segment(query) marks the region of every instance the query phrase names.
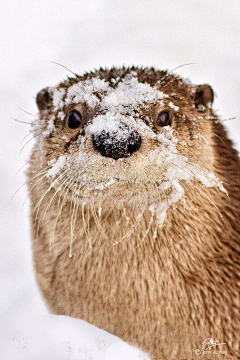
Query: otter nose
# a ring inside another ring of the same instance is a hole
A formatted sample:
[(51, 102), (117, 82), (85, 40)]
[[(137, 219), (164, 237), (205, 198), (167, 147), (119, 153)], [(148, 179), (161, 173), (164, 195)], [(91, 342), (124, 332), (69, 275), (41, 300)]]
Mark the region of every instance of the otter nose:
[(102, 156), (110, 157), (116, 160), (120, 158), (126, 158), (132, 155), (132, 153), (140, 148), (141, 144), (141, 137), (139, 133), (135, 130), (131, 128), (125, 123), (119, 123), (117, 130), (111, 131), (102, 130), (100, 134), (93, 134), (93, 143), (95, 148), (100, 152)]

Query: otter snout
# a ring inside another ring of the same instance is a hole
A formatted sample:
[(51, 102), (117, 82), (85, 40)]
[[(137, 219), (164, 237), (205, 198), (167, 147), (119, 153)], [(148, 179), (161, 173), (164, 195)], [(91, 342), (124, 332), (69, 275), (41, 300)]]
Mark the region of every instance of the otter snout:
[(129, 127), (127, 124), (120, 122), (117, 129), (113, 131), (102, 130), (99, 134), (93, 134), (93, 143), (95, 148), (100, 152), (102, 156), (110, 157), (116, 160), (120, 158), (126, 158), (131, 156), (133, 152), (137, 151), (141, 145), (141, 137), (139, 133), (135, 130)]

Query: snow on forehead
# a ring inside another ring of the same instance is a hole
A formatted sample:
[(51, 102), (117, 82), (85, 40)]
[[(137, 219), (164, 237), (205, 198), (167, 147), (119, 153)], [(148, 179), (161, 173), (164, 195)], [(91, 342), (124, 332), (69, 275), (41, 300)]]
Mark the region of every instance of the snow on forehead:
[(124, 107), (136, 108), (138, 105), (143, 104), (148, 102), (151, 103), (164, 98), (167, 95), (165, 95), (155, 87), (151, 87), (149, 83), (140, 83), (134, 73), (132, 73), (125, 77), (119, 84), (116, 89), (110, 89), (108, 93), (103, 99), (102, 103), (102, 107), (103, 107), (112, 111), (116, 110), (120, 110)]
[(53, 106), (56, 108), (62, 108), (63, 106), (63, 104), (62, 100), (65, 93), (65, 89), (61, 88), (60, 89), (56, 89), (54, 92), (53, 97)]
[(99, 98), (93, 93), (97, 92), (107, 92), (109, 88), (109, 85), (105, 81), (98, 78), (94, 78), (89, 80), (83, 81), (73, 85), (69, 88), (67, 93), (67, 97), (64, 104), (68, 105), (72, 102), (78, 103), (81, 102), (86, 102), (90, 107), (94, 107), (100, 102)]
[[(128, 110), (136, 108), (138, 105), (146, 103), (152, 103), (169, 96), (166, 95), (155, 87), (151, 87), (149, 83), (142, 83), (138, 81), (136, 72), (131, 72), (120, 82), (116, 88), (112, 88), (105, 79), (94, 78), (77, 83), (73, 85), (68, 89), (66, 98), (64, 102), (66, 106), (73, 102), (75, 103), (86, 102), (89, 106), (93, 108), (98, 105), (101, 110), (107, 110), (113, 112), (125, 112), (128, 106)], [(54, 93), (54, 99), (53, 104), (56, 110), (62, 109), (63, 105), (64, 89), (56, 89)], [(98, 93), (101, 98), (101, 100), (94, 94)]]

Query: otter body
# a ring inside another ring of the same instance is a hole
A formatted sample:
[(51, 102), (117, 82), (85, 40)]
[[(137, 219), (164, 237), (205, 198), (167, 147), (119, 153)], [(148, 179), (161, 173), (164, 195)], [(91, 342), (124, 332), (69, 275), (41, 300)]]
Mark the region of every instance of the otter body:
[(32, 235), (35, 266), (37, 279), (49, 309), (54, 313), (80, 318), (103, 329), (144, 350), (153, 358), (197, 358), (206, 351), (203, 342), (207, 339), (218, 341), (207, 358), (219, 358), (219, 351), (232, 358), (239, 358), (240, 338), (239, 326), (240, 298), (240, 168), (239, 157), (219, 120), (211, 108), (213, 92), (209, 85), (195, 86), (170, 73), (153, 69), (125, 68), (98, 71), (69, 79), (55, 87), (42, 90), (37, 97), (39, 116), (33, 127), (39, 136), (34, 147), (28, 172), (31, 203)]

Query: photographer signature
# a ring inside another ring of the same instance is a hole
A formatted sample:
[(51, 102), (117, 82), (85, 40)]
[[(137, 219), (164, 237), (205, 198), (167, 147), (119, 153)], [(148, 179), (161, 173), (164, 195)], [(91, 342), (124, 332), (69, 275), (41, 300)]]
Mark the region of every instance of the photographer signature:
[(202, 342), (203, 346), (201, 350), (199, 349), (198, 349), (195, 351), (196, 355), (199, 355), (203, 352), (201, 351), (206, 351), (211, 348), (214, 347), (221, 345), (227, 344), (225, 343), (219, 343), (210, 338), (207, 338), (203, 343)]

